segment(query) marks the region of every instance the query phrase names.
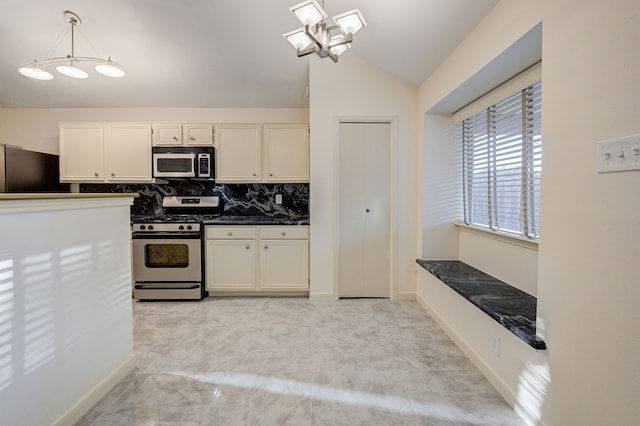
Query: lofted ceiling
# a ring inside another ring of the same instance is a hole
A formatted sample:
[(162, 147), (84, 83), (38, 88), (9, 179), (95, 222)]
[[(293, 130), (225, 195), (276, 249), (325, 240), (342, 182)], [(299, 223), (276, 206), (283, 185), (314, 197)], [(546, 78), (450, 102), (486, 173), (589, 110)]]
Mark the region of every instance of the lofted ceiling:
[[(309, 106), (306, 94), (309, 57), (297, 58), (293, 47), (282, 37), (283, 33), (302, 26), (287, 8), (302, 0), (32, 0), (0, 0), (3, 12), (0, 24), (0, 108), (101, 107), (257, 107), (304, 108)], [(331, 16), (359, 7), (369, 25), (354, 36), (353, 47), (342, 56), (358, 58), (416, 86), (422, 83), (427, 77), (490, 11), (499, 0), (325, 0), (325, 10)], [(123, 65), (127, 74), (122, 80), (103, 77), (88, 66), (89, 79), (75, 80), (53, 72), (54, 80), (38, 81), (21, 76), (16, 69), (37, 59), (68, 55), (71, 49), (69, 25), (63, 15), (65, 9), (76, 13), (82, 20), (75, 37), (75, 56), (110, 57)]]

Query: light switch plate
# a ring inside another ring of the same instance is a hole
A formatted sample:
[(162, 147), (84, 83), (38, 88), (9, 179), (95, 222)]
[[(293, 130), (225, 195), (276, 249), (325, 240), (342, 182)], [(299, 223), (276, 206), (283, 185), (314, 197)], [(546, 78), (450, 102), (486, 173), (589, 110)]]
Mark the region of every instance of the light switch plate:
[(640, 135), (634, 135), (626, 137), (598, 142), (597, 159), (597, 170), (599, 173), (610, 172), (615, 172), (635, 170), (640, 170)]

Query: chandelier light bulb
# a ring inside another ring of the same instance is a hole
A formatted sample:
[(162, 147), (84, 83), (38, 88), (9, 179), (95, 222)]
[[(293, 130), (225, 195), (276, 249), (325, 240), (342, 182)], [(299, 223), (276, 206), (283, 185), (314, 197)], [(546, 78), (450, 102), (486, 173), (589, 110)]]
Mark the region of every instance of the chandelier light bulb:
[(354, 34), (367, 25), (359, 9), (355, 9), (333, 17), (334, 22), (338, 25), (345, 34)]
[(314, 0), (307, 0), (291, 7), (290, 6), (290, 11), (298, 18), (303, 25), (308, 25), (312, 26), (323, 20), (327, 18), (328, 15), (326, 13), (318, 3)]
[(301, 50), (305, 49), (312, 44), (312, 41), (305, 32), (305, 30), (301, 28), (290, 32), (283, 35), (285, 39), (287, 39), (296, 49)]

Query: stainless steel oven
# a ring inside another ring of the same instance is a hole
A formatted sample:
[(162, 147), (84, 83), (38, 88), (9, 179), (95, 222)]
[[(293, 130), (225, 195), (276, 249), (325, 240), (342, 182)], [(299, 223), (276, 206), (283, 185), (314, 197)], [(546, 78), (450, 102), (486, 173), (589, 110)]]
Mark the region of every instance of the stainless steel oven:
[(163, 214), (135, 218), (132, 222), (134, 298), (144, 300), (181, 299), (201, 299), (207, 296), (204, 275), (203, 234), (202, 219), (209, 217), (222, 215), (222, 203), (219, 196), (165, 196), (162, 200)]
[(134, 298), (139, 299), (200, 299), (204, 297), (204, 289), (202, 251), (202, 240), (201, 225), (197, 223), (173, 223), (149, 222), (134, 224), (132, 237), (133, 251)]

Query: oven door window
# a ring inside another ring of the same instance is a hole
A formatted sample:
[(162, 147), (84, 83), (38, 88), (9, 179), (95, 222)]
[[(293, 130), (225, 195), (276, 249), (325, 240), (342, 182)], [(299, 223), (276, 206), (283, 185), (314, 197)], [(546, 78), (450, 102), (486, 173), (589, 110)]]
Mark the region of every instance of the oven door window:
[(145, 266), (148, 268), (187, 268), (189, 265), (189, 245), (182, 243), (150, 243), (145, 244), (144, 251)]

